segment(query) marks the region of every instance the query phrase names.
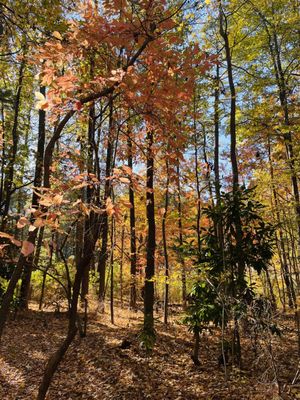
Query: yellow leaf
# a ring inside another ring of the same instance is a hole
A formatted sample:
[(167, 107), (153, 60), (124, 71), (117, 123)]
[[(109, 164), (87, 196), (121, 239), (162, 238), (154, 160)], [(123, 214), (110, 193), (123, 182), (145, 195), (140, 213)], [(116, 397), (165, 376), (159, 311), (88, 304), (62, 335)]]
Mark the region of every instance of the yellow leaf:
[(36, 91), (34, 94), (35, 94), (35, 98), (39, 101), (45, 101), (45, 98), (43, 94), (39, 92)]
[(62, 40), (63, 39), (61, 35), (58, 31), (55, 31), (52, 33), (53, 37), (54, 37), (59, 40)]

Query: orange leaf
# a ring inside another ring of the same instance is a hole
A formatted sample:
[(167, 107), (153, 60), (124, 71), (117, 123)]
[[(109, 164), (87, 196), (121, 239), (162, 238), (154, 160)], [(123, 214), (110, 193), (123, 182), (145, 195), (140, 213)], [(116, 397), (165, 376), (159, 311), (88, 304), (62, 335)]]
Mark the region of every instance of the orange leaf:
[(5, 238), (7, 238), (11, 240), (13, 237), (12, 235), (2, 232), (0, 232), (0, 237)]
[(114, 205), (110, 197), (108, 197), (106, 201), (106, 211), (108, 215), (108, 216), (112, 216), (115, 212), (114, 207)]
[(20, 229), (24, 228), (25, 226), (29, 224), (29, 222), (26, 217), (21, 217), (17, 223), (17, 228)]
[(41, 218), (37, 218), (34, 222), (34, 227), (38, 228), (44, 226), (45, 224), (44, 220)]
[(126, 184), (130, 183), (130, 180), (128, 178), (124, 177), (120, 177), (119, 180), (119, 181), (123, 183), (128, 183)]

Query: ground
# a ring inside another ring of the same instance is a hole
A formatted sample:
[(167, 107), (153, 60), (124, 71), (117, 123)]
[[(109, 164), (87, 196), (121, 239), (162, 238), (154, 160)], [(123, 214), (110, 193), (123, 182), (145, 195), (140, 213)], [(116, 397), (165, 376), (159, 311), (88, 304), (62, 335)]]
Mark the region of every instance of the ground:
[[(296, 332), (292, 316), (280, 317), (278, 322), (283, 331), (283, 337), (272, 337), (272, 354), (269, 346), (262, 346), (259, 352), (255, 355), (249, 340), (242, 338), (243, 352), (243, 364), (241, 370), (228, 368), (229, 377), (226, 383), (223, 366), (218, 366), (218, 357), (220, 353), (220, 332), (214, 328), (203, 336), (201, 344), (201, 366), (194, 366), (190, 357), (192, 350), (192, 336), (180, 322), (180, 315), (173, 316), (170, 325), (166, 328), (161, 322), (161, 317), (157, 315), (156, 327), (157, 331), (157, 343), (151, 355), (145, 353), (144, 349), (139, 346), (138, 333), (142, 318), (142, 312), (134, 312), (116, 307), (115, 325), (111, 324), (109, 314), (99, 315), (93, 313), (89, 317), (87, 337), (82, 339), (76, 338), (55, 375), (46, 400), (73, 400), (77, 399), (98, 400), (142, 400), (146, 399), (161, 400), (210, 400), (228, 399), (233, 400), (254, 399), (279, 399), (271, 359), (273, 353), (283, 399), (300, 399), (300, 384), (290, 385), (297, 370), (298, 358)], [(63, 338), (66, 331), (67, 319), (65, 312), (58, 314), (52, 311), (38, 312), (35, 307), (28, 312), (20, 313), (9, 321), (1, 344), (0, 361), (0, 400), (16, 400), (35, 399), (38, 387), (46, 360)], [(127, 349), (121, 349), (120, 345), (125, 338), (133, 344)]]

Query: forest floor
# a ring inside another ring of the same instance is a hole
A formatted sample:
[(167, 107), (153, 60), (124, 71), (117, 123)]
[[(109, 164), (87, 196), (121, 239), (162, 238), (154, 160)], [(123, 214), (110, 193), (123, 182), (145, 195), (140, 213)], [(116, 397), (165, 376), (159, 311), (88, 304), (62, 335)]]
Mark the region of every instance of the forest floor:
[[(165, 400), (228, 399), (233, 400), (254, 399), (278, 399), (278, 389), (275, 382), (270, 353), (267, 345), (262, 345), (255, 356), (249, 339), (242, 338), (243, 354), (243, 365), (241, 370), (228, 366), (228, 381), (224, 377), (224, 368), (218, 366), (218, 358), (220, 354), (220, 331), (215, 329), (203, 336), (201, 344), (201, 366), (195, 367), (190, 357), (192, 350), (192, 336), (180, 322), (180, 315), (172, 316), (170, 325), (166, 328), (161, 322), (161, 316), (157, 315), (156, 327), (157, 331), (157, 341), (152, 355), (148, 355), (139, 347), (138, 334), (142, 318), (142, 312), (135, 313), (116, 307), (115, 325), (111, 325), (109, 314), (99, 315), (94, 313), (89, 316), (87, 336), (83, 339), (77, 338), (69, 349), (54, 378), (47, 397), (48, 400), (94, 399), (103, 400), (142, 400), (146, 399)], [(9, 321), (1, 344), (0, 361), (0, 400), (16, 400), (35, 399), (38, 387), (46, 361), (59, 344), (66, 332), (67, 320), (66, 313), (58, 314), (52, 311), (38, 312), (34, 304), (30, 311), (18, 314), (15, 319)], [(278, 317), (278, 324), (283, 330), (282, 338), (272, 337), (272, 352), (275, 359), (283, 399), (300, 399), (300, 383), (290, 386), (296, 372), (298, 361), (296, 331), (292, 315)], [(120, 345), (124, 339), (128, 339), (133, 344), (127, 349), (121, 349)]]

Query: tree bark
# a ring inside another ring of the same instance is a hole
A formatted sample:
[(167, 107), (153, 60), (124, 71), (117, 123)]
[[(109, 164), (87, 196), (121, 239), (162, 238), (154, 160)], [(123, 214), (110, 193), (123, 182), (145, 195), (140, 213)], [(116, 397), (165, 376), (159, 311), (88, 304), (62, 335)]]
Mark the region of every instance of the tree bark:
[(121, 307), (123, 307), (123, 271), (124, 253), (124, 249), (125, 231), (125, 226), (126, 216), (125, 214), (124, 221), (122, 227), (121, 237), (120, 262), (120, 299)]
[(166, 171), (167, 179), (166, 184), (165, 201), (164, 210), (162, 218), (162, 230), (163, 248), (165, 264), (165, 280), (164, 303), (164, 324), (167, 325), (168, 323), (168, 313), (169, 291), (169, 261), (167, 244), (166, 229), (166, 220), (168, 211), (169, 201), (169, 180), (170, 182), (169, 173), (169, 163), (167, 158), (166, 160)]
[(186, 271), (185, 262), (183, 254), (183, 237), (182, 214), (181, 192), (180, 175), (180, 170), (179, 161), (177, 158), (177, 200), (178, 222), (178, 227), (179, 255), (179, 259), (181, 266), (181, 272), (182, 294), (182, 305), (184, 310), (186, 307), (187, 290), (186, 287)]
[[(93, 151), (95, 135), (95, 104), (91, 104), (89, 112), (88, 135), (88, 140), (87, 163), (87, 171), (89, 177), (94, 172), (93, 163)], [(82, 280), (81, 297), (83, 301), (88, 293), (89, 289), (89, 278), (90, 264), (85, 269), (84, 275)], [(89, 205), (92, 201), (92, 199), (94, 192), (94, 188), (87, 185), (86, 190), (86, 200)]]
[[(136, 278), (137, 256), (136, 240), (135, 207), (135, 200), (134, 191), (132, 183), (132, 178), (130, 178), (129, 193), (129, 201), (131, 205), (130, 210), (130, 273), (131, 277), (130, 286), (130, 308), (136, 309)], [(128, 166), (132, 171), (133, 167), (132, 141), (129, 132), (127, 141), (128, 153)]]
[(196, 223), (197, 243), (198, 255), (198, 259), (200, 259), (201, 247), (201, 229), (200, 225), (201, 219), (201, 196), (200, 183), (199, 172), (198, 151), (198, 136), (196, 120), (196, 93), (194, 93), (194, 139), (195, 145), (194, 143), (195, 151), (194, 149), (195, 171), (196, 184), (197, 202), (197, 212)]
[(111, 323), (114, 324), (114, 257), (115, 237), (115, 221), (113, 217), (112, 216), (111, 223), (111, 239), (110, 258), (111, 280), (110, 281), (110, 305)]
[[(106, 266), (108, 255), (107, 251), (108, 239), (108, 216), (106, 212), (103, 215), (101, 223), (101, 238), (102, 240), (98, 266), (99, 278), (99, 300), (102, 311), (104, 310), (105, 287), (106, 273)], [(111, 191), (111, 186), (109, 178), (111, 174), (112, 163), (113, 153), (113, 102), (111, 97), (109, 108), (109, 127), (107, 148), (105, 178), (106, 178), (104, 192), (103, 204), (105, 205), (107, 200), (110, 195)]]
[(216, 69), (216, 76), (214, 82), (215, 86), (214, 91), (214, 164), (215, 184), (216, 202), (218, 208), (221, 202), (220, 192), (221, 188), (220, 179), (219, 156), (219, 141), (220, 137), (219, 133), (220, 115), (220, 70), (219, 64), (217, 64)]
[(153, 307), (154, 305), (154, 283), (153, 281), (155, 273), (155, 259), (156, 237), (155, 215), (154, 200), (154, 188), (153, 184), (154, 176), (154, 159), (153, 148), (154, 136), (153, 131), (149, 130), (147, 132), (147, 160), (146, 164), (147, 168), (146, 199), (147, 224), (148, 226), (147, 249), (147, 259), (145, 271), (144, 309), (144, 324), (143, 331), (150, 343), (155, 336), (154, 325)]

